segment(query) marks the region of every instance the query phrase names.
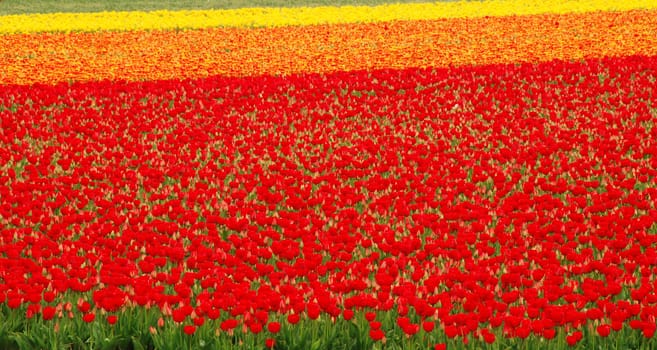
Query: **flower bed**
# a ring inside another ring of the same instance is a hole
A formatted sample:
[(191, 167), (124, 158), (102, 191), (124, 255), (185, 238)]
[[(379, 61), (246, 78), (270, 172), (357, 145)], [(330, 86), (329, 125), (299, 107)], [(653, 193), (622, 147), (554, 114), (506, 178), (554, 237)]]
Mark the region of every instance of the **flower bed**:
[(530, 348), (655, 348), (655, 309), (657, 130), (657, 64), (651, 32), (654, 9), (578, 13), (574, 13), (383, 22), (280, 27), (73, 33), (5, 34), (0, 73), (0, 312), (0, 345), (4, 348), (269, 348), (292, 349), (446, 348), (523, 346)]

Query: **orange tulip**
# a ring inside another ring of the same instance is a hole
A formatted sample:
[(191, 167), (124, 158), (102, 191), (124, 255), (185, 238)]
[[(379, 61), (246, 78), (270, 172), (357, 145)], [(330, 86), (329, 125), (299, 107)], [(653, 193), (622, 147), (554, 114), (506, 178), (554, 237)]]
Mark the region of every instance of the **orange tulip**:
[(64, 81), (115, 80), (148, 80), (203, 77), (213, 75), (246, 76), (345, 71), (383, 68), (438, 67), (560, 60), (575, 60), (608, 56), (657, 55), (657, 37), (653, 32), (657, 25), (657, 10), (637, 10), (624, 12), (603, 12), (558, 15), (548, 14), (542, 15), (390, 22), (248, 29), (221, 28), (183, 31), (155, 31), (23, 34), (1, 36), (4, 43), (0, 48), (0, 84), (54, 83)]

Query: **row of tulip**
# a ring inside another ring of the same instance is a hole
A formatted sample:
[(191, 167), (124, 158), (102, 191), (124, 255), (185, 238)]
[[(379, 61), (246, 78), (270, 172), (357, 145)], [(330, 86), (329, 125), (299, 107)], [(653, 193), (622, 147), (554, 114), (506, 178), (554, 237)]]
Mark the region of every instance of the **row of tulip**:
[(17, 15), (0, 17), (0, 33), (64, 32), (85, 31), (102, 31), (196, 29), (215, 27), (271, 27), (328, 24), (418, 20), (431, 20), (441, 18), (474, 18), (492, 16), (512, 16), (523, 15), (577, 13), (604, 11), (619, 11), (657, 9), (657, 3), (650, 0), (625, 0), (621, 2), (611, 2), (603, 0), (540, 0), (536, 1), (512, 0), (461, 1), (450, 2), (419, 3), (401, 4), (388, 4), (371, 7), (366, 6), (274, 8), (250, 8), (230, 10), (205, 10), (140, 12), (66, 13)]
[(123, 80), (160, 80), (204, 77), (218, 75), (238, 76), (281, 75), (309, 72), (324, 73), (372, 69), (420, 67), (440, 67), (551, 61), (556, 59), (565, 61), (591, 58), (657, 54), (657, 37), (653, 34), (657, 25), (657, 10), (638, 10), (623, 12), (600, 12), (580, 14), (522, 16), (431, 20), (248, 29), (240, 28), (215, 28), (186, 31), (144, 31), (77, 33), (50, 33), (3, 35), (0, 50), (0, 84), (49, 84), (62, 81)]
[(234, 342), (255, 346), (312, 347), (313, 341), (331, 349), (329, 332), (338, 332), (337, 340), (359, 334), (362, 348), (377, 346), (424, 348), (438, 344), (529, 342), (531, 348), (569, 343), (591, 349), (602, 336), (620, 340), (623, 346), (649, 345), (655, 331), (657, 210), (653, 199), (657, 197), (656, 58), (640, 56), (616, 59), (443, 69), (411, 69), (295, 75), (287, 77), (215, 78), (134, 83), (108, 82), (6, 87), (0, 91), (0, 162), (0, 214), (3, 226), (0, 239), (1, 312), (12, 341), (34, 343), (44, 332), (28, 333), (36, 317), (41, 330), (57, 324), (51, 342), (68, 341), (83, 328), (95, 348), (116, 331), (120, 339), (148, 346), (228, 346)]

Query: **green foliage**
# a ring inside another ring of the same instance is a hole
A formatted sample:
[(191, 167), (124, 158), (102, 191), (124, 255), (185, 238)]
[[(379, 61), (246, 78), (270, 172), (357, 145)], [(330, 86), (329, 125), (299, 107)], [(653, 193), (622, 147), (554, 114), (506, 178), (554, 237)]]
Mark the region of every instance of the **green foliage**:
[[(180, 0), (176, 1), (168, 0), (126, 0), (104, 1), (69, 0), (65, 1), (55, 0), (32, 0), (28, 2), (21, 0), (1, 0), (0, 5), (0, 15), (32, 13), (77, 12), (128, 11), (141, 10), (145, 11), (160, 10), (209, 9), (229, 9), (251, 7), (288, 7), (311, 6), (335, 6), (358, 5), (375, 5), (389, 3), (391, 1), (381, 0), (305, 0), (301, 1), (289, 0)], [(396, 0), (397, 3), (421, 3), (427, 1), (421, 0)], [(441, 0), (445, 2), (454, 0)]]

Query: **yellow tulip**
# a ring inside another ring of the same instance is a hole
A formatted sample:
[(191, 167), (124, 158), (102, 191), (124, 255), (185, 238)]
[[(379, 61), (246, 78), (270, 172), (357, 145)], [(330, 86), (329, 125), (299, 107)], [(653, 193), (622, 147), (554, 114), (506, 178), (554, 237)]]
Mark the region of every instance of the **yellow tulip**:
[(387, 21), (428, 20), (446, 18), (472, 18), (545, 14), (579, 13), (601, 11), (624, 11), (638, 9), (657, 9), (657, 0), (627, 0), (619, 1), (595, 0), (488, 0), (403, 4), (388, 4), (370, 7), (366, 6), (276, 8), (248, 8), (228, 10), (204, 10), (135, 12), (67, 13), (17, 15), (0, 16), (0, 33), (71, 32), (147, 30), (193, 29), (217, 27), (239, 27), (243, 28), (260, 27), (301, 26), (323, 24), (366, 23)]

